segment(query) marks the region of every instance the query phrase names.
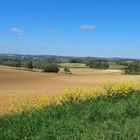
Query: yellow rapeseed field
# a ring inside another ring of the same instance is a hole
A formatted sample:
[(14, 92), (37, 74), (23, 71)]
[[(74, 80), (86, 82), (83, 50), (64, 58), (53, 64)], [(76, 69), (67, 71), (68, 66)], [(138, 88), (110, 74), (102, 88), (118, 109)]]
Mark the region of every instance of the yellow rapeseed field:
[[(101, 84), (100, 88), (94, 88), (84, 89), (81, 87), (77, 86), (70, 90), (64, 90), (64, 92), (59, 96), (53, 99), (53, 102), (61, 103), (62, 100), (65, 100), (72, 97), (73, 98), (80, 99), (84, 99), (90, 97), (107, 96), (116, 96), (118, 95), (125, 96), (132, 93), (133, 92), (137, 90), (140, 90), (140, 84), (136, 84), (128, 82), (114, 83), (109, 82), (105, 82)], [(9, 100), (9, 107), (7, 113), (14, 112), (21, 112), (25, 110), (38, 109), (48, 105), (52, 100), (49, 100), (48, 96), (44, 95), (36, 96), (32, 96), (26, 95), (21, 98), (21, 96), (17, 96)]]

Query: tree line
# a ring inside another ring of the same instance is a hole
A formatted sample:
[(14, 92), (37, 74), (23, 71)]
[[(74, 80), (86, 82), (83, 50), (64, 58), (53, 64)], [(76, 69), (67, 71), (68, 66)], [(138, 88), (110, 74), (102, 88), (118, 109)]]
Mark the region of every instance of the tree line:
[(89, 68), (102, 69), (108, 69), (109, 67), (109, 63), (107, 61), (97, 60), (91, 60), (87, 62), (86, 65), (87, 66), (91, 67)]
[(0, 65), (10, 66), (12, 67), (16, 67), (18, 69), (24, 68), (30, 70), (37, 69), (41, 69), (45, 72), (56, 72), (56, 74), (59, 70), (59, 67), (58, 66), (55, 62), (54, 60), (40, 60), (29, 58), (28, 59), (26, 58), (23, 59), (19, 58), (0, 58)]
[(124, 69), (126, 74), (140, 74), (140, 63), (138, 62), (135, 62), (131, 63), (125, 68)]

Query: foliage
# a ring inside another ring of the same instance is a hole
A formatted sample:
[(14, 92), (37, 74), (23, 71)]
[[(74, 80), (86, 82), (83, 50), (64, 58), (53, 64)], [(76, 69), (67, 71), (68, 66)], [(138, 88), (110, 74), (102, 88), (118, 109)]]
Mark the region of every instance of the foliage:
[(89, 61), (85, 64), (91, 68), (104, 69), (108, 69), (109, 67), (109, 63), (103, 61), (97, 60), (93, 60)]
[(140, 74), (140, 64), (136, 62), (134, 62), (130, 64), (127, 66), (128, 67), (124, 69), (126, 74)]
[(85, 61), (80, 58), (72, 58), (74, 59), (70, 59), (69, 62), (72, 63), (85, 63), (83, 62)]
[(20, 61), (20, 67), (24, 68), (28, 68), (28, 64), (29, 64), (31, 60), (33, 64), (33, 66), (34, 68), (39, 69), (44, 69), (46, 65), (46, 64), (51, 63), (60, 63), (64, 62), (59, 59), (55, 58), (55, 59), (38, 56), (38, 58), (36, 55), (35, 59), (33, 56), (28, 57), (30, 56), (0, 56), (0, 65), (11, 66), (13, 67), (17, 67), (17, 64), (18, 66)]
[(132, 61), (116, 61), (116, 64), (120, 65), (127, 66), (132, 63), (134, 62)]
[(70, 69), (68, 67), (64, 67), (64, 71), (67, 75), (67, 73), (71, 73)]
[(121, 83), (113, 83), (115, 84), (108, 82), (106, 82), (102, 84), (102, 87), (105, 93), (105, 95), (107, 95), (109, 97), (116, 97), (114, 98), (119, 97), (121, 97), (126, 96), (138, 90), (139, 90), (140, 86), (136, 84), (127, 82)]
[(51, 63), (49, 65), (48, 63), (44, 69), (44, 72), (51, 72), (58, 73), (60, 69), (59, 69), (58, 65)]
[(128, 66), (126, 66), (118, 64), (115, 62), (109, 62), (109, 69), (122, 70)]
[(16, 64), (16, 68), (19, 68), (20, 70), (21, 64), (20, 60), (19, 59)]
[(33, 63), (34, 62), (30, 61), (27, 66), (29, 70), (32, 70), (33, 68)]
[[(4, 115), (0, 117), (0, 139), (4, 140), (21, 139), (33, 139), (40, 140), (44, 139), (51, 140), (63, 140), (67, 139), (72, 140), (95, 140), (99, 139), (104, 140), (116, 140), (120, 139), (127, 140), (138, 140), (140, 136), (140, 107), (139, 109), (140, 103), (140, 91), (132, 91), (131, 94), (125, 94), (125, 96), (110, 96), (89, 96), (85, 98), (78, 98), (81, 91), (80, 87), (76, 87), (74, 91), (76, 92), (78, 96), (71, 98), (73, 96), (67, 96), (62, 102), (58, 104), (54, 103), (50, 105), (39, 109), (33, 110), (26, 110), (20, 113), (12, 114), (8, 115)], [(110, 90), (111, 86), (111, 83), (104, 83), (107, 85), (103, 85), (104, 89)], [(123, 95), (123, 91), (126, 91), (122, 88), (120, 91), (120, 87), (116, 87), (121, 93)], [(130, 89), (129, 87), (125, 89)]]
[(48, 97), (43, 95), (37, 96), (24, 95), (24, 98), (23, 96), (21, 101), (21, 96), (18, 96), (10, 99), (9, 105), (10, 107), (8, 110), (8, 112), (12, 113), (10, 112), (12, 112), (16, 113), (14, 112), (21, 112), (27, 110), (38, 109), (47, 105), (48, 101)]

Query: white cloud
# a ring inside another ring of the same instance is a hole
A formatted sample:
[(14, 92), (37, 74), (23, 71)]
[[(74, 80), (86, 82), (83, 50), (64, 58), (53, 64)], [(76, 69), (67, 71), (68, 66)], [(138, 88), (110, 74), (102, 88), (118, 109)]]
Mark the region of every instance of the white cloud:
[(82, 25), (81, 24), (80, 29), (87, 30), (92, 30), (96, 28), (96, 26), (92, 25)]
[(20, 29), (15, 27), (11, 27), (13, 28), (10, 28), (10, 31), (18, 35), (24, 35), (24, 34), (23, 30)]
[(53, 33), (57, 31), (53, 29), (46, 29), (45, 32), (49, 33)]

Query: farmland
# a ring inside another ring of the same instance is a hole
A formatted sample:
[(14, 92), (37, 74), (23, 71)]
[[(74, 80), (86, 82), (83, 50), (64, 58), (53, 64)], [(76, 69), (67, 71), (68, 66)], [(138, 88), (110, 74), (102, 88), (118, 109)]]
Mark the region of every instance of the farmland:
[(58, 65), (62, 66), (60, 67), (64, 67), (75, 68), (87, 68), (89, 67), (84, 64), (78, 63), (62, 63)]
[(53, 97), (59, 95), (66, 89), (70, 89), (74, 87), (79, 86), (83, 88), (91, 88), (95, 87), (100, 86), (100, 84), (106, 81), (115, 82), (127, 81), (132, 82), (139, 82), (140, 78), (140, 76), (132, 75), (127, 75), (123, 74), (121, 70), (99, 70), (87, 68), (72, 68), (70, 69), (72, 73), (73, 74), (65, 74), (63, 71), (63, 67), (58, 74), (52, 73), (43, 73), (39, 71), (34, 72), (30, 71), (22, 70), (18, 70), (14, 68), (2, 66), (0, 68), (0, 94), (1, 104), (7, 107), (7, 103), (9, 99), (16, 96), (20, 96), (26, 94), (33, 95), (37, 95), (44, 94), (48, 96)]
[(0, 57), (0, 135), (0, 139), (10, 140), (11, 139), (51, 139), (49, 140), (58, 139), (96, 139), (139, 139), (140, 125), (139, 102), (140, 94), (140, 74), (139, 76), (140, 67), (139, 60), (133, 59), (121, 59), (91, 58), (85, 57), (81, 58), (52, 56), (12, 56), (4, 56), (6, 55)]
[[(61, 63), (60, 71), (57, 73), (42, 72), (42, 70), (36, 69), (30, 70), (23, 68), (18, 69), (14, 67), (0, 66), (0, 123), (1, 127), (0, 132), (1, 134), (0, 139), (10, 140), (11, 139), (51, 139), (49, 140), (58, 139), (79, 139), (83, 140), (90, 139), (126, 139), (130, 140), (139, 138), (140, 125), (139, 127), (140, 120), (139, 109), (140, 88), (139, 83), (140, 79), (140, 75), (127, 75), (121, 70), (121, 66), (113, 65), (112, 69), (100, 70), (87, 67), (83, 64), (77, 63)], [(68, 67), (72, 74), (68, 74), (64, 73), (64, 67)], [(138, 83), (138, 88), (132, 85)], [(110, 85), (110, 83), (115, 83), (114, 85)], [(101, 83), (105, 83), (102, 86)], [(128, 82), (133, 84), (129, 84)], [(102, 87), (104, 87), (102, 91)]]
[(60, 139), (64, 140), (68, 138), (70, 140), (76, 139), (85, 140), (89, 139), (90, 140), (97, 140), (99, 139), (108, 140), (106, 139), (113, 140), (121, 139), (126, 140), (139, 140), (140, 134), (140, 107), (139, 109), (140, 104), (139, 99), (140, 101), (140, 90), (137, 90), (133, 85), (124, 83), (125, 84), (118, 84), (111, 87), (107, 84), (105, 87), (105, 94), (99, 94), (95, 96), (95, 93), (90, 91), (90, 96), (85, 93), (84, 97), (82, 91), (83, 90), (75, 90), (78, 92), (71, 93), (73, 92), (66, 93), (64, 100), (58, 103), (54, 102), (48, 106), (47, 104), (40, 108), (32, 109), (26, 108), (21, 112), (0, 116), (0, 139), (8, 140), (17, 139), (35, 139), (40, 140), (44, 139), (55, 140), (60, 140)]
[(140, 47), (140, 21), (139, 17), (140, 9), (140, 1), (119, 1), (103, 0), (99, 1), (95, 0), (59, 0), (61, 1), (53, 0), (28, 0), (2, 0), (0, 3), (0, 15), (1, 19), (0, 26), (0, 140), (140, 140)]

